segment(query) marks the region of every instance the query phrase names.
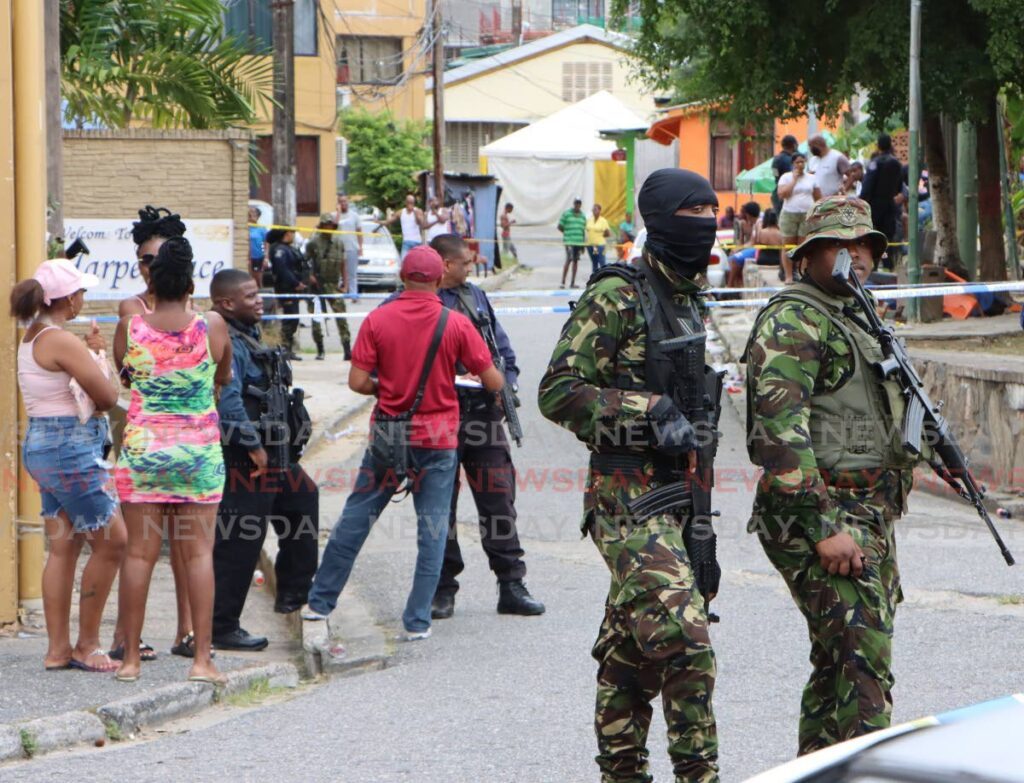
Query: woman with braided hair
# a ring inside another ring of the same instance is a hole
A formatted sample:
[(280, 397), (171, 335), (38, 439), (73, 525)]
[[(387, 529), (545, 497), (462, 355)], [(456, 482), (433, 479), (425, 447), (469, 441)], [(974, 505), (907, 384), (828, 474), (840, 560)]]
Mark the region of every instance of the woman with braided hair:
[[(147, 205), (138, 211), (139, 219), (132, 224), (132, 238), (135, 245), (139, 273), (146, 285), (145, 291), (123, 299), (119, 305), (118, 318), (152, 313), (154, 305), (150, 271), (153, 262), (162, 244), (169, 239), (183, 236), (186, 232), (186, 227), (180, 216), (166, 208)], [(172, 542), (170, 550), (170, 563), (174, 580), (177, 609), (177, 626), (171, 652), (184, 657), (193, 657), (193, 633), (187, 583), (187, 574), (179, 547)], [(123, 660), (124, 634), (120, 616), (114, 630), (111, 657), (116, 660)], [(153, 647), (140, 640), (142, 661), (155, 660), (157, 656)]]
[(151, 264), (150, 276), (154, 302), (152, 312), (120, 319), (114, 338), (114, 359), (131, 397), (115, 478), (128, 531), (128, 548), (121, 574), (119, 607), (125, 635), (124, 658), (116, 678), (131, 682), (141, 676), (139, 645), (150, 581), (166, 529), (172, 548), (177, 542), (187, 575), (194, 643), (190, 680), (220, 684), (225, 681), (211, 661), (212, 616), (214, 585), (212, 556), (217, 509), (225, 482), (215, 390), (231, 378), (231, 348), (225, 321), (215, 312), (204, 316), (187, 308), (194, 287), (192, 246), (182, 236), (165, 240)]

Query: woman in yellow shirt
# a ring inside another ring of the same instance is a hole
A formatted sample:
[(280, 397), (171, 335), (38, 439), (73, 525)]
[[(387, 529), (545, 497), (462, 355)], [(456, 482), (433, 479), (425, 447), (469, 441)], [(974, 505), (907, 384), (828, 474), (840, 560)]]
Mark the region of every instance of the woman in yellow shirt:
[(605, 217), (601, 216), (602, 205), (595, 203), (592, 208), (592, 215), (587, 217), (586, 226), (586, 237), (587, 251), (592, 264), (592, 272), (596, 272), (606, 264), (605, 256), (607, 239), (611, 234), (610, 225)]

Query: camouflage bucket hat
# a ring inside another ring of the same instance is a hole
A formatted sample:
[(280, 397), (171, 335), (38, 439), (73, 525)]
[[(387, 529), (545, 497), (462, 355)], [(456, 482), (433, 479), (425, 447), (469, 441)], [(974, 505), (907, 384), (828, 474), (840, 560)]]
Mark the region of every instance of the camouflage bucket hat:
[(867, 202), (857, 198), (837, 195), (824, 198), (815, 203), (807, 213), (805, 225), (807, 232), (804, 242), (789, 252), (790, 257), (795, 260), (799, 260), (814, 241), (822, 239), (834, 239), (849, 240), (869, 236), (872, 240), (875, 260), (881, 256), (888, 244), (886, 236), (881, 232), (874, 229), (870, 207)]

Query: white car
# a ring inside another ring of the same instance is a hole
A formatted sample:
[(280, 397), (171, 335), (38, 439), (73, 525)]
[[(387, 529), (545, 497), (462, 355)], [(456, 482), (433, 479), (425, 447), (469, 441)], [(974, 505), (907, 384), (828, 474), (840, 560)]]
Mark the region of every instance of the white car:
[[(725, 274), (728, 267), (728, 257), (716, 238), (716, 242), (712, 250), (709, 266), (706, 274), (709, 284), (715, 288), (725, 287)], [(633, 263), (641, 257), (647, 234), (646, 227), (638, 232), (633, 244), (628, 260), (629, 263)]]
[(388, 230), (372, 219), (364, 218), (361, 222), (361, 229), (363, 233), (363, 251), (359, 258), (357, 275), (359, 287), (383, 287), (392, 290), (396, 289), (400, 281), (400, 258), (394, 242)]

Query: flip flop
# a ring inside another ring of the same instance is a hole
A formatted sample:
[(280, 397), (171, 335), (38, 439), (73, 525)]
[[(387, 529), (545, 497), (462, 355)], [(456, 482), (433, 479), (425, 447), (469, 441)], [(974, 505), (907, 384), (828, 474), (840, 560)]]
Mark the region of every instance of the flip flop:
[[(188, 658), (194, 658), (195, 653), (194, 642), (194, 634), (190, 632), (177, 644), (172, 646), (170, 650), (171, 654)], [(216, 657), (216, 653), (211, 650), (210, 657), (212, 659)]]
[(45, 671), (58, 671), (67, 670), (72, 668), (70, 661), (64, 664), (52, 665), (44, 665)]
[(216, 687), (223, 687), (227, 685), (228, 681), (227, 677), (224, 674), (217, 677), (202, 675), (194, 675), (188, 677), (188, 681), (193, 682), (198, 682), (210, 684)]
[(140, 675), (126, 675), (115, 674), (115, 680), (119, 682), (126, 683), (132, 683), (137, 681), (140, 679)]
[[(93, 666), (73, 658), (68, 663), (69, 668), (92, 673), (111, 673), (115, 671), (117, 667)], [(114, 662), (110, 660), (105, 651), (101, 649), (97, 649), (85, 657), (103, 656), (112, 666)]]

